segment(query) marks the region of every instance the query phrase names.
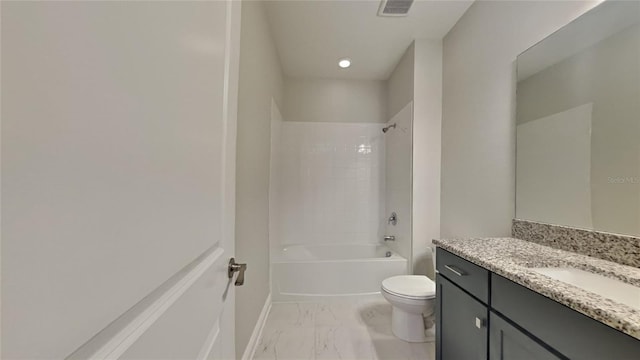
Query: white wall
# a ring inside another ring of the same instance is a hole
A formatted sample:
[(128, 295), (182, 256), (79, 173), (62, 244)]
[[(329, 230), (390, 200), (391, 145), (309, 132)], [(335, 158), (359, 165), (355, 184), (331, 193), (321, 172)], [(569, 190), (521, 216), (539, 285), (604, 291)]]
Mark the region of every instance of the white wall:
[(242, 8), (239, 98), (238, 107), (237, 167), (236, 250), (237, 261), (248, 264), (245, 285), (237, 288), (236, 307), (236, 351), (238, 355), (243, 353), (270, 290), (269, 271), (269, 193), (271, 107), (272, 99), (280, 105), (283, 100), (283, 76), (275, 46), (268, 24), (263, 3), (258, 1), (244, 1)]
[[(396, 128), (390, 128), (384, 136), (385, 156), (385, 198), (380, 200), (385, 204), (384, 218), (383, 222), (386, 228), (385, 235), (395, 236), (395, 240), (386, 244), (406, 259), (410, 260), (412, 255), (412, 180), (411, 176), (412, 170), (412, 139), (413, 105), (411, 101), (392, 118), (387, 125), (396, 123)], [(397, 225), (389, 224), (387, 220), (393, 211), (397, 214)], [(411, 260), (406, 264), (410, 266)]]
[(414, 83), (414, 59), (415, 61), (414, 43), (412, 43), (407, 49), (395, 68), (387, 81), (387, 109), (388, 113), (387, 120), (394, 116), (408, 104), (414, 97), (413, 91)]
[(434, 276), (431, 253), (431, 240), (440, 237), (440, 184), (442, 97), (442, 42), (433, 40), (416, 40), (406, 51), (388, 81), (388, 108), (393, 116), (410, 102), (413, 101), (412, 155), (412, 166), (405, 176), (409, 177), (412, 184), (412, 197), (410, 205), (412, 209), (412, 239), (410, 263), (412, 273)]
[[(224, 116), (225, 60), (227, 42), (227, 3), (62, 2), (2, 2), (2, 346), (1, 358), (64, 358), (173, 275), (229, 234), (223, 220), (224, 188), (224, 136), (227, 126), (233, 127)], [(188, 315), (201, 311), (198, 325), (205, 323), (206, 332), (172, 332), (172, 338), (182, 355), (201, 349), (180, 346), (206, 337), (213, 325), (205, 308), (190, 307)], [(184, 315), (182, 304), (173, 309)]]
[(580, 1), (476, 1), (443, 40), (443, 93), (441, 235), (445, 237), (458, 236), (502, 236), (510, 234), (511, 220), (514, 216), (515, 184), (515, 59), (517, 55), (594, 6), (598, 2)]
[(432, 240), (440, 237), (441, 145), (442, 99), (442, 42), (435, 40), (416, 40), (414, 46), (414, 67), (413, 96), (414, 100), (413, 131), (413, 242), (413, 273), (418, 274), (426, 274), (435, 279), (431, 254)]
[(408, 272), (411, 273), (413, 267), (412, 254), (413, 232), (412, 224), (414, 220), (412, 209), (413, 194), (412, 183), (412, 165), (411, 160), (414, 155), (412, 142), (414, 111), (412, 102), (414, 95), (414, 75), (415, 45), (413, 41), (399, 61), (387, 81), (388, 92), (387, 97), (387, 105), (389, 113), (389, 124), (398, 121), (411, 127), (407, 132), (406, 136), (399, 134), (389, 134), (395, 130), (390, 129), (385, 138), (388, 146), (386, 157), (387, 164), (391, 164), (391, 171), (395, 173), (386, 175), (391, 187), (397, 187), (409, 183), (408, 194), (403, 191), (387, 191), (385, 201), (386, 205), (385, 218), (385, 223), (392, 211), (397, 211), (399, 219), (397, 227), (386, 225), (386, 232), (397, 237), (395, 242), (388, 245), (408, 260)]
[(275, 200), (279, 208), (272, 212), (278, 235), (270, 240), (275, 247), (290, 244), (355, 243), (379, 243), (382, 233), (382, 213), (384, 209), (384, 143), (381, 124), (314, 123), (291, 122), (281, 122), (281, 133), (273, 135), (280, 138), (279, 153), (275, 155), (278, 168), (273, 169)]
[(386, 97), (386, 82), (381, 80), (319, 79), (304, 79), (287, 77), (285, 81), (285, 95), (286, 101), (282, 110), (285, 121), (308, 122), (336, 122), (359, 123), (383, 123), (387, 122)]
[(282, 182), (280, 179), (280, 170), (282, 167), (282, 138), (284, 122), (281, 112), (275, 101), (272, 100), (271, 113), (270, 171), (269, 194), (269, 239), (271, 260), (273, 258), (275, 246), (281, 238), (280, 219), (279, 212), (281, 209), (279, 190)]

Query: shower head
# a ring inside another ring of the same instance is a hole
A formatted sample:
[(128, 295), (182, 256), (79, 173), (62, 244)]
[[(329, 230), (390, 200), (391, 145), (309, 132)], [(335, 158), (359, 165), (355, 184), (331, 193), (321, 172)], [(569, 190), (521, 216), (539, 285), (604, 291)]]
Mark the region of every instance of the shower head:
[(396, 123), (392, 124), (388, 126), (383, 128), (382, 131), (384, 133), (386, 133), (390, 128), (394, 128), (395, 130), (396, 126)]

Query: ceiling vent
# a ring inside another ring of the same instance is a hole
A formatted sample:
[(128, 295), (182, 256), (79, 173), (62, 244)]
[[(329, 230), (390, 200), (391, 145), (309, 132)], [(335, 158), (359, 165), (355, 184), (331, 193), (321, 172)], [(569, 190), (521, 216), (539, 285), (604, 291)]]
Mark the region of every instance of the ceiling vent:
[(409, 10), (412, 5), (413, 0), (383, 0), (379, 8), (378, 16), (407, 16)]

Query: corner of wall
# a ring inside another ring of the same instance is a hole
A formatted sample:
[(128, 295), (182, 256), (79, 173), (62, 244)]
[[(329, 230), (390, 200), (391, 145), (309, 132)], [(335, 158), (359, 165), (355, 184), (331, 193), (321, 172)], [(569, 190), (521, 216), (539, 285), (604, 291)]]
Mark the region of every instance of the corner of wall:
[(396, 115), (401, 110), (414, 98), (413, 90), (414, 84), (414, 68), (415, 46), (415, 41), (412, 42), (403, 55), (392, 72), (387, 81), (387, 118), (389, 119)]
[(442, 40), (415, 40), (414, 45), (414, 68), (413, 95), (414, 101), (413, 146), (413, 247), (412, 252), (414, 273), (433, 276), (432, 239), (440, 237), (441, 150), (442, 102)]
[(268, 22), (266, 8), (263, 2), (255, 1), (247, 1), (242, 3), (240, 51), (240, 78), (238, 98), (238, 113), (236, 171), (236, 255), (238, 260), (249, 264), (247, 276), (251, 278), (242, 287), (236, 288), (236, 354), (242, 354), (251, 338), (252, 332), (259, 321), (265, 299), (269, 299), (270, 287), (269, 202), (271, 131), (271, 104), (283, 103), (283, 76), (282, 69)]

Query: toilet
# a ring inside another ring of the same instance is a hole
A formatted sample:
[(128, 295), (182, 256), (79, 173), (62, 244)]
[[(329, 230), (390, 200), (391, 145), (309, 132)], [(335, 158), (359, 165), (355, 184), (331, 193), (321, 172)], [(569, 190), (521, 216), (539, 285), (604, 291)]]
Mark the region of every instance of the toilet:
[(436, 288), (435, 283), (426, 276), (422, 275), (401, 275), (391, 277), (382, 281), (381, 292), (383, 296), (392, 306), (392, 331), (394, 335), (403, 340), (409, 342), (421, 342), (432, 341), (433, 337), (426, 336), (425, 331), (425, 322), (432, 328), (435, 306)]

